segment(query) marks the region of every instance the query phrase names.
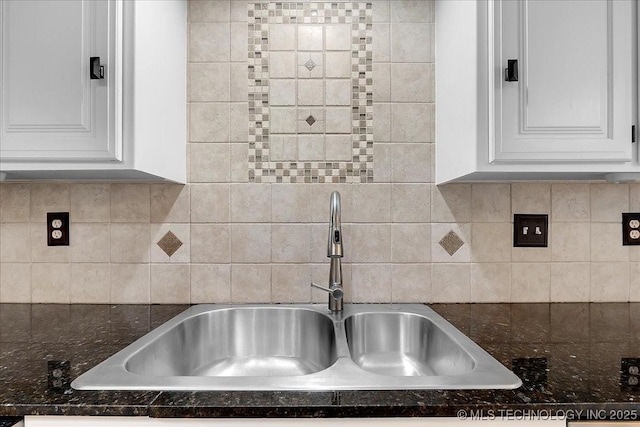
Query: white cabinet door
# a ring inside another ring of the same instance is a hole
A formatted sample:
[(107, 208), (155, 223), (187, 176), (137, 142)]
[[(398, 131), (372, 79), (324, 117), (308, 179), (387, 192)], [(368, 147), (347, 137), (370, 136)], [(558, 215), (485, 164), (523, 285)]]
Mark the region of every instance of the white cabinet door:
[[(495, 110), (494, 145), (490, 150), (490, 162), (512, 161), (593, 161), (624, 162), (632, 160), (632, 131), (635, 94), (633, 80), (634, 12), (632, 0), (560, 0), (556, 1), (536, 0), (496, 0), (494, 10), (494, 58)], [(518, 60), (518, 81), (505, 81), (505, 69), (510, 58)]]
[[(120, 138), (118, 129), (121, 121), (116, 113), (117, 50), (116, 29), (119, 7), (118, 2), (102, 0), (44, 0), (40, 1), (0, 1), (0, 140), (0, 157), (4, 161), (18, 160), (47, 161), (58, 160), (77, 161), (118, 160), (120, 156)], [(104, 68), (104, 79), (90, 80), (90, 57), (99, 57)]]

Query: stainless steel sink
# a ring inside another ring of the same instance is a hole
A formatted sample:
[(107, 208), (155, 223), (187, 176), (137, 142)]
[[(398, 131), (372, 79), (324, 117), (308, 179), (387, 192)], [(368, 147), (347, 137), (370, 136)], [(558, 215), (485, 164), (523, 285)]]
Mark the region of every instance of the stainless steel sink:
[(360, 367), (371, 372), (392, 376), (446, 376), (467, 375), (474, 371), (475, 363), (471, 355), (448, 334), (428, 318), (417, 314), (391, 312), (393, 313), (361, 313), (348, 317), (345, 322), (346, 334), (352, 360)]
[(77, 389), (104, 390), (306, 390), (411, 389), (465, 389), (516, 388), (522, 384), (516, 376), (426, 305), (364, 305), (345, 305), (342, 313), (330, 313), (325, 305), (196, 305), (157, 328), (79, 377), (71, 385)]

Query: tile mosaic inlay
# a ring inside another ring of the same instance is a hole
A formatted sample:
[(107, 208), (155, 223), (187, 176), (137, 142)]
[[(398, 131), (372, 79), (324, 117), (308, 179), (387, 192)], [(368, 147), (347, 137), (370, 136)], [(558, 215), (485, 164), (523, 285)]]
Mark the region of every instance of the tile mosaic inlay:
[(181, 247), (183, 243), (182, 243), (177, 236), (170, 231), (168, 231), (156, 244), (170, 257)]
[(464, 241), (462, 241), (458, 235), (454, 231), (450, 231), (438, 242), (448, 254), (452, 256), (464, 245)]
[[(289, 2), (259, 1), (248, 5), (249, 143), (249, 182), (273, 183), (373, 182), (373, 141), (372, 26), (372, 4), (365, 2)], [(284, 150), (283, 140), (298, 149)], [(287, 158), (285, 153), (298, 153), (296, 158)]]

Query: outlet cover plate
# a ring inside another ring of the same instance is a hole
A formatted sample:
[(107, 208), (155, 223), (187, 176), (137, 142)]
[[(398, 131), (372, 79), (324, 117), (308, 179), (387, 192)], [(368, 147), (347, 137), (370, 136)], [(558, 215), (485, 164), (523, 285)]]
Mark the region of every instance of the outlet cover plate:
[(548, 214), (514, 214), (514, 240), (513, 247), (548, 247)]
[(637, 220), (640, 224), (640, 213), (622, 213), (622, 241), (623, 245), (640, 245), (640, 238), (635, 238), (631, 237), (640, 233), (640, 227), (635, 227), (636, 223), (633, 222)]
[[(69, 246), (69, 212), (47, 212), (47, 246)], [(60, 234), (60, 238), (54, 238), (53, 233)], [(59, 226), (53, 226), (57, 225), (59, 220)]]

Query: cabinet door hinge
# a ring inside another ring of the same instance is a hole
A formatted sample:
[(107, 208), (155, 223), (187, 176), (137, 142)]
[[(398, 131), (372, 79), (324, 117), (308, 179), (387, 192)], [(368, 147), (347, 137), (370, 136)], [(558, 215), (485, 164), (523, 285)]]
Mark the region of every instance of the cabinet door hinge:
[(636, 125), (632, 125), (631, 135), (632, 141), (632, 143), (635, 143), (636, 141)]

